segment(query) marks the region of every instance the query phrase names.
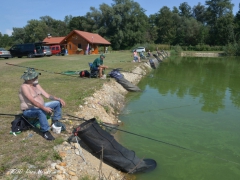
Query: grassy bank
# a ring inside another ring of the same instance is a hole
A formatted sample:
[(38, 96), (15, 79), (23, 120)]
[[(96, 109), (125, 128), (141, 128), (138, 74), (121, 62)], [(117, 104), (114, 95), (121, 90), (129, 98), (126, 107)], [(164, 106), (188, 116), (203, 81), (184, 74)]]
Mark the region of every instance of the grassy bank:
[[(64, 113), (74, 113), (82, 103), (84, 98), (90, 96), (95, 90), (100, 88), (104, 82), (109, 81), (92, 78), (80, 78), (78, 75), (74, 76), (69, 76), (57, 74), (52, 72), (74, 71), (89, 70), (88, 62), (92, 62), (99, 55), (89, 55), (85, 56), (81, 55), (70, 55), (68, 56), (57, 56), (38, 58), (14, 58), (6, 60), (0, 58), (0, 113), (9, 114), (17, 114), (21, 113), (19, 105), (18, 92), (19, 88), (23, 81), (20, 78), (26, 68), (7, 65), (6, 63), (16, 64), (20, 66), (33, 67), (37, 69), (46, 70), (44, 71), (38, 71), (42, 74), (39, 78), (39, 82), (44, 89), (51, 94), (65, 100), (66, 106), (63, 110)], [(11, 126), (11, 121), (15, 118), (10, 116), (0, 116), (0, 120), (1, 124), (0, 129), (0, 141), (1, 145), (0, 150), (0, 176), (3, 176), (7, 170), (15, 168), (26, 169), (32, 167), (35, 169), (43, 169), (48, 161), (60, 159), (59, 155), (52, 150), (54, 145), (64, 142), (60, 135), (56, 135), (56, 140), (53, 142), (48, 142), (39, 135), (33, 134), (29, 131), (23, 132), (16, 136), (9, 134)], [(107, 54), (104, 63), (111, 68), (121, 68), (127, 71), (132, 70), (136, 65), (135, 63), (131, 63), (132, 58), (130, 52), (114, 52), (116, 53)], [(25, 175), (27, 179), (31, 179), (31, 175)], [(112, 69), (108, 69), (106, 73), (110, 72)]]

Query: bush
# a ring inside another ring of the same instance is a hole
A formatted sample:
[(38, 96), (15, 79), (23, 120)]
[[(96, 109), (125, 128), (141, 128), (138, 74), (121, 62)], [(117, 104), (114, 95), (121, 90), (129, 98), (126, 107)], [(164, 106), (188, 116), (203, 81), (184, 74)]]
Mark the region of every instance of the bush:
[(172, 46), (172, 50), (173, 50), (175, 54), (180, 54), (183, 50), (181, 46), (177, 45), (176, 46)]
[[(105, 53), (104, 50), (104, 46), (99, 46), (98, 48), (99, 54)], [(107, 47), (107, 51), (109, 54), (112, 50), (112, 47), (111, 46), (107, 46), (108, 48)]]
[(240, 56), (240, 39), (237, 45), (237, 47), (236, 56)]
[(239, 48), (238, 44), (234, 43), (235, 44), (230, 43), (224, 47), (224, 53), (228, 56), (236, 56), (238, 54), (239, 50)]

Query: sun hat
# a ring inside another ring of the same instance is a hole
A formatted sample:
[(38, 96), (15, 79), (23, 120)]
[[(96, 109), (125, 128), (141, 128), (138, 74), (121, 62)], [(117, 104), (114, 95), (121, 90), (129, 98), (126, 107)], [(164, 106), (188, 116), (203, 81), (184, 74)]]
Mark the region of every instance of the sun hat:
[(105, 54), (101, 54), (100, 56), (101, 58), (101, 56), (105, 58)]
[(21, 77), (21, 79), (27, 80), (31, 80), (35, 78), (39, 75), (41, 75), (39, 73), (35, 71), (36, 70), (32, 68), (28, 68)]

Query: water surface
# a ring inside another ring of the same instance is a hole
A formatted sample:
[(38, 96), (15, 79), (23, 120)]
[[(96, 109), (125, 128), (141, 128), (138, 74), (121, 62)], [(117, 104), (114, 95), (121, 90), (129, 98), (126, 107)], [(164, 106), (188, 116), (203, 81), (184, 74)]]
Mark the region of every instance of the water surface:
[(150, 76), (144, 77), (138, 85), (144, 91), (141, 93), (128, 93), (127, 98), (128, 102), (125, 108), (119, 117), (124, 124), (120, 128), (128, 131), (158, 140), (163, 142), (158, 142), (132, 135), (122, 132), (118, 132), (119, 140), (123, 146), (129, 149), (134, 150), (139, 158), (151, 158), (156, 160), (158, 164), (157, 169), (149, 173), (141, 174), (137, 175), (137, 179), (142, 180), (158, 179), (171, 180), (240, 180), (240, 122), (239, 118), (240, 102), (240, 85), (239, 81), (240, 75), (240, 61), (235, 59), (217, 58), (178, 58), (174, 59), (169, 59), (160, 65), (157, 70), (153, 70)]

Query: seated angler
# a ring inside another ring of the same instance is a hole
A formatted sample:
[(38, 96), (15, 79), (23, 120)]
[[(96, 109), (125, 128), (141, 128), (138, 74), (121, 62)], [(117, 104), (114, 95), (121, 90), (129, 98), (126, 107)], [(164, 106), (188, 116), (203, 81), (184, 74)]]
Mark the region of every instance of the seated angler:
[(133, 54), (134, 60), (133, 58), (133, 62), (141, 62), (140, 58), (137, 54), (137, 52), (138, 51), (134, 50)]
[(150, 50), (148, 50), (147, 56), (150, 57), (152, 56), (152, 52), (151, 54)]
[(99, 75), (99, 78), (104, 79), (105, 77), (103, 75), (103, 71), (109, 67), (104, 65), (103, 64), (103, 60), (105, 57), (105, 55), (103, 54), (101, 54), (100, 57), (96, 58), (93, 63), (91, 68), (94, 70), (98, 71)]
[[(61, 118), (61, 110), (62, 106), (65, 106), (65, 102), (61, 99), (56, 97), (49, 94), (42, 88), (38, 82), (38, 77), (39, 73), (34, 70), (35, 69), (28, 68), (28, 70), (23, 74), (21, 78), (24, 79), (24, 83), (21, 86), (19, 92), (20, 105), (21, 109), (23, 112), (23, 116), (27, 118), (37, 118), (39, 119), (40, 127), (40, 131), (42, 132), (42, 136), (47, 140), (53, 140), (55, 139), (51, 134), (49, 131), (50, 129), (46, 115), (49, 114), (53, 114), (52, 119), (53, 123), (58, 122)], [(42, 96), (51, 100), (53, 100), (52, 101), (44, 103), (44, 100)]]

